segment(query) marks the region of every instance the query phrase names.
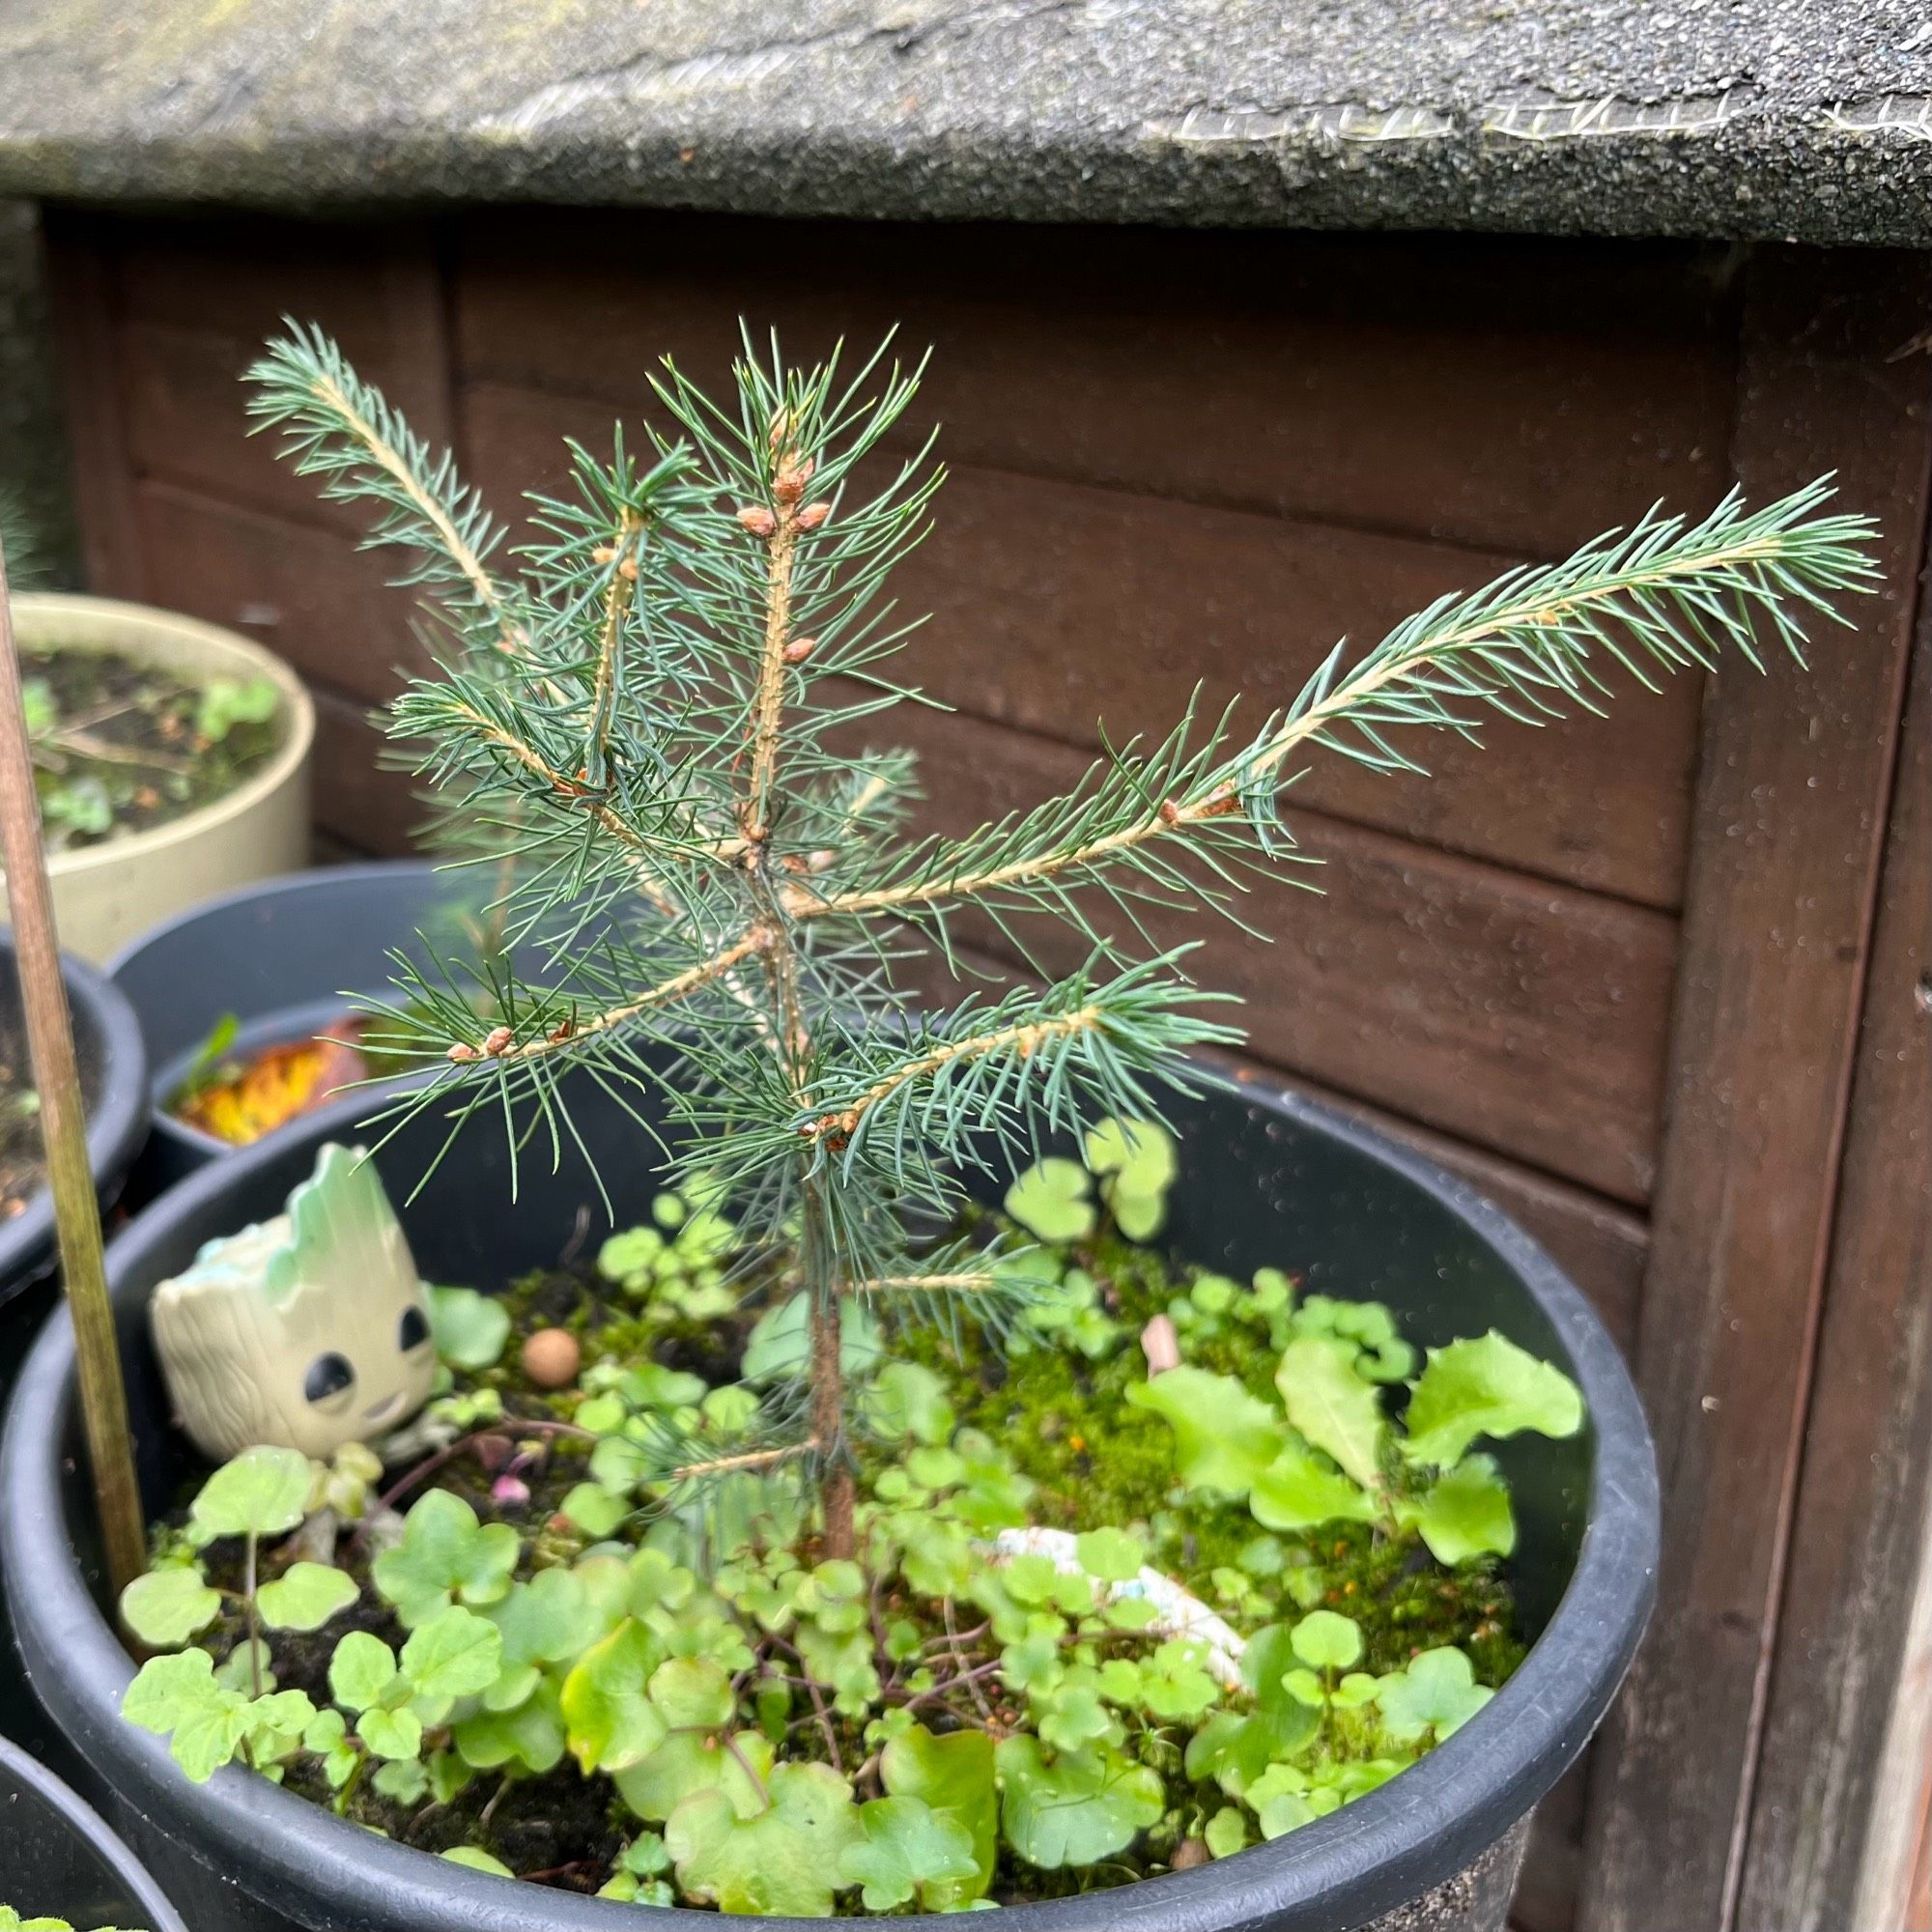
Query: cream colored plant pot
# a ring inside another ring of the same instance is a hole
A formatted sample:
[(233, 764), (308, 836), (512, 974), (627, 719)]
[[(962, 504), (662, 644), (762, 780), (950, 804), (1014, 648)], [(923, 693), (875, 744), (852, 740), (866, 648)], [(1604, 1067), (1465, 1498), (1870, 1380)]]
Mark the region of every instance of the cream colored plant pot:
[(314, 707), (298, 675), (283, 662), (246, 638), (199, 620), (131, 603), (61, 593), (31, 593), (11, 600), (16, 637), (22, 648), (113, 651), (193, 678), (267, 676), (282, 693), (283, 742), (267, 763), (232, 791), (167, 824), (53, 857), (49, 869), (62, 946), (91, 961), (100, 962), (157, 923), (213, 895), (304, 866), (309, 841), (309, 770), (314, 732)]

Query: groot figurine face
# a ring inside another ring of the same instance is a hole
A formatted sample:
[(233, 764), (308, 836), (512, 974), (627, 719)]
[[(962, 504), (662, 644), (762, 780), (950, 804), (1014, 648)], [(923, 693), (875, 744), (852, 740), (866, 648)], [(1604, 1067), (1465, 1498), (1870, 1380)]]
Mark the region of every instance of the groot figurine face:
[(321, 1149), (314, 1177), (293, 1190), (286, 1213), (206, 1244), (188, 1270), (159, 1285), (151, 1307), (151, 1324), (172, 1401), (187, 1433), (206, 1455), (221, 1461), (256, 1444), (275, 1444), (326, 1459), (346, 1441), (378, 1438), (407, 1420), (427, 1400), (436, 1367), (426, 1299), (410, 1249), (374, 1167), (360, 1153), (332, 1143)]

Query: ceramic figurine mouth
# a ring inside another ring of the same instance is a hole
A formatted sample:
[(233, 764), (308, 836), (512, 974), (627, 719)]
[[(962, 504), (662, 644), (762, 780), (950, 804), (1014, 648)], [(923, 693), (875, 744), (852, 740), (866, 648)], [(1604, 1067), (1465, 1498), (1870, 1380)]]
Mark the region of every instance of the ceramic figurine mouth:
[(397, 1391), (365, 1410), (365, 1418), (372, 1423), (380, 1423), (395, 1413), (405, 1400), (406, 1391)]

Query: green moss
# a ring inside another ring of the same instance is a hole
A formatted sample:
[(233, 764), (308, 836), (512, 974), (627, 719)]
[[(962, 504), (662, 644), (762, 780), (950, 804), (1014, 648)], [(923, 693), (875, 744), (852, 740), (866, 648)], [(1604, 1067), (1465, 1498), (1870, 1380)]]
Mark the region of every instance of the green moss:
[[(901, 1338), (903, 1353), (952, 1378), (959, 1420), (998, 1441), (1037, 1488), (1031, 1513), (1043, 1525), (1078, 1530), (1105, 1523), (1146, 1532), (1155, 1563), (1243, 1626), (1322, 1605), (1343, 1611), (1361, 1624), (1370, 1670), (1397, 1669), (1420, 1650), (1453, 1643), (1466, 1649), (1484, 1685), (1500, 1686), (1523, 1656), (1507, 1583), (1492, 1563), (1445, 1570), (1411, 1533), (1391, 1537), (1368, 1525), (1339, 1523), (1318, 1537), (1265, 1536), (1243, 1505), (1177, 1489), (1168, 1433), (1128, 1404), (1126, 1391), (1147, 1378), (1138, 1337), (1148, 1321), (1176, 1307), (1205, 1271), (1171, 1266), (1160, 1254), (1104, 1233), (1073, 1256), (1099, 1286), (1101, 1300), (1121, 1331), (1110, 1352), (1094, 1361), (1076, 1350), (1031, 1344), (1002, 1358), (970, 1336), (955, 1350), (926, 1328)], [(1272, 1400), (1277, 1350), (1264, 1334), (1234, 1320), (1203, 1322), (1188, 1336), (1187, 1360)], [(1216, 1580), (1232, 1571), (1250, 1580), (1236, 1601)], [(1253, 1575), (1257, 1561), (1274, 1574)]]

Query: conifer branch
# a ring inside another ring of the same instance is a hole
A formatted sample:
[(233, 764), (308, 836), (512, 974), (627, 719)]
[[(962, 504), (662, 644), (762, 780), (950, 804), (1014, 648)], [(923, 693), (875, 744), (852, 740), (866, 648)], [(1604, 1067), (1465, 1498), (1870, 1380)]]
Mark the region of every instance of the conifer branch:
[(587, 1040), (621, 1030), (647, 1012), (677, 1003), (730, 975), (732, 970), (754, 955), (771, 950), (775, 933), (770, 926), (754, 926), (735, 941), (619, 1005), (582, 1019), (573, 1018), (537, 1040), (521, 1041), (499, 1037), (512, 1029), (499, 1028), (481, 1050), (461, 1042), (451, 1046), (445, 1057), (458, 1064), (482, 1058), (504, 1062), (530, 1061), (567, 1053), (581, 1053)]
[(585, 752), (585, 784), (600, 788), (605, 782), (607, 753), (614, 722), (625, 619), (630, 610), (639, 572), (635, 554), (644, 528), (643, 517), (635, 507), (625, 505), (611, 556), (611, 578), (606, 595), (604, 619), (600, 635), (592, 694), (590, 724)]
[(1107, 1019), (1102, 1008), (1089, 1004), (1067, 1013), (991, 1030), (961, 1040), (950, 1041), (926, 1054), (907, 1061), (838, 1110), (800, 1124), (799, 1133), (808, 1138), (822, 1138), (838, 1151), (857, 1133), (869, 1112), (910, 1083), (942, 1073), (958, 1062), (1011, 1052), (1023, 1063), (1050, 1044), (1102, 1027)]
[[(1595, 662), (1601, 653), (1656, 690), (1654, 672), (1712, 668), (1729, 645), (1761, 669), (1752, 628), (1758, 620), (1802, 663), (1801, 607), (1844, 624), (1829, 596), (1873, 589), (1880, 579), (1865, 551), (1873, 526), (1864, 517), (1813, 515), (1832, 493), (1823, 481), (1750, 514), (1734, 492), (1694, 529), (1654, 512), (1627, 533), (1612, 533), (1561, 564), (1517, 572), (1472, 596), (1444, 598), (1393, 631), (1338, 682), (1339, 644), (1291, 706), (1244, 750), (1225, 757), (1225, 719), (1201, 753), (1182, 758), (1175, 739), (1151, 761), (1124, 756), (1092, 771), (1079, 788), (1030, 812), (1016, 840), (1012, 819), (958, 841), (930, 841), (908, 879), (824, 895), (794, 885), (785, 905), (794, 920), (923, 913), (1012, 893), (1082, 884), (1155, 841), (1193, 835), (1229, 819), (1269, 839), (1283, 770), (1300, 750), (1321, 747), (1380, 771), (1424, 770), (1387, 741), (1387, 729), (1407, 724), (1477, 737), (1469, 703), (1531, 724), (1561, 718), (1570, 705), (1596, 712), (1609, 690)], [(1164, 768), (1181, 783), (1150, 783)]]
[(320, 331), (287, 320), (290, 332), (246, 373), (258, 391), (247, 406), (259, 428), (279, 427), (287, 433), (285, 448), (299, 474), (325, 476), (324, 497), (336, 501), (369, 500), (384, 511), (369, 543), (412, 547), (425, 559), (415, 582), (443, 584), (459, 605), (467, 600), (494, 630), (496, 647), (513, 657), (523, 656), (526, 639), (486, 561), (499, 534), (474, 492), (462, 483), (447, 453), (438, 463), (379, 392), (359, 380), (335, 344)]

